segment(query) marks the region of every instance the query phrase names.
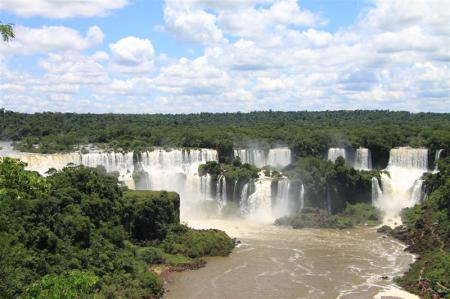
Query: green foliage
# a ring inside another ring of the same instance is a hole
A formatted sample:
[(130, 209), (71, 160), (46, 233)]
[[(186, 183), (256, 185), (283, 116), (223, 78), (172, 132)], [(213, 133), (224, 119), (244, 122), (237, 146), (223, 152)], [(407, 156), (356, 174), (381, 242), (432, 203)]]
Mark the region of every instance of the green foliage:
[(450, 148), (450, 119), (448, 114), (377, 111), (333, 111), (311, 112), (277, 112), (269, 111), (245, 113), (208, 113), (177, 115), (166, 115), (160, 114), (148, 115), (50, 113), (23, 114), (3, 110), (0, 119), (0, 139), (17, 141), (17, 148), (28, 151), (34, 151), (46, 153), (72, 150), (78, 144), (102, 144), (109, 148), (117, 150), (142, 151), (155, 146), (180, 147), (199, 147), (214, 148), (219, 151), (220, 162), (230, 163), (234, 146), (246, 147), (248, 140), (269, 145), (283, 143), (294, 149), (295, 155), (301, 157), (310, 156), (321, 157), (331, 146), (368, 147), (372, 152), (375, 167), (384, 168), (387, 162), (389, 151), (393, 147), (405, 145), (423, 146), (431, 149)]
[[(258, 178), (258, 174), (259, 170), (260, 169), (255, 166), (250, 164), (244, 164), (240, 163), (240, 160), (235, 160), (232, 165), (224, 164), (222, 165), (224, 174), (226, 179), (229, 181), (236, 182), (234, 181), (246, 182), (252, 178)], [(235, 162), (238, 161), (237, 163)]]
[(50, 274), (43, 277), (34, 283), (27, 289), (23, 299), (58, 299), (63, 298), (72, 299), (83, 297), (91, 294), (94, 288), (95, 284), (99, 281), (99, 277), (91, 273), (75, 270), (58, 275)]
[(425, 253), (412, 265), (407, 274), (396, 279), (396, 282), (408, 291), (419, 294), (423, 298), (433, 299), (433, 294), (438, 294), (444, 298), (449, 298), (445, 296), (450, 296), (450, 252), (448, 251), (433, 250)]
[(213, 178), (217, 178), (222, 172), (221, 166), (218, 162), (214, 161), (208, 161), (204, 164), (199, 165), (198, 170), (199, 175), (202, 176), (207, 175), (205, 174), (210, 174)]
[(384, 228), (383, 231), (405, 242), (408, 246), (408, 250), (415, 253), (420, 254), (420, 258), (413, 264), (408, 272), (403, 276), (397, 279), (398, 283), (407, 290), (420, 295), (423, 298), (432, 298), (450, 296), (450, 157), (439, 160), (439, 168), (440, 172), (426, 175), (424, 183), (425, 189), (428, 193), (428, 197), (423, 203), (407, 209), (404, 209), (401, 214), (403, 225), (394, 229), (390, 229)]
[(380, 212), (372, 206), (368, 204), (359, 203), (354, 205), (347, 204), (343, 212), (335, 215), (331, 215), (324, 210), (320, 209), (306, 208), (301, 211), (297, 215), (284, 217), (280, 218), (275, 221), (275, 225), (289, 225), (296, 229), (305, 228), (340, 228), (338, 229), (351, 228), (360, 225), (376, 225), (380, 223), (381, 217)]
[(141, 241), (155, 240), (156, 239), (161, 240), (165, 238), (169, 224), (175, 223), (179, 223), (179, 208), (180, 204), (178, 194), (171, 192), (158, 192), (141, 190), (139, 191), (127, 191), (124, 195), (126, 202), (127, 226), (136, 240)]
[(197, 258), (203, 256), (224, 256), (229, 254), (234, 246), (234, 241), (229, 238), (224, 232), (212, 229), (208, 230), (191, 230), (183, 225), (172, 225), (167, 236), (163, 243), (165, 251), (171, 254), (181, 254), (193, 258)]
[(328, 199), (330, 200), (332, 213), (337, 213), (342, 211), (347, 203), (353, 204), (358, 203), (368, 203), (371, 198), (371, 178), (380, 176), (378, 171), (359, 171), (345, 165), (345, 161), (341, 156), (333, 163), (320, 158), (312, 157), (305, 157), (298, 160), (296, 165), (288, 167), (283, 172), (294, 181), (300, 180), (304, 185), (307, 191), (306, 198), (307, 203), (313, 207), (324, 209), (328, 209)]
[(143, 247), (138, 249), (137, 253), (139, 257), (143, 259), (147, 264), (162, 264), (166, 262), (165, 258), (164, 257), (165, 254), (163, 250), (159, 248), (153, 247)]
[(346, 218), (350, 219), (351, 223), (356, 226), (357, 225), (365, 225), (374, 226), (380, 224), (382, 217), (380, 211), (374, 207), (370, 204), (362, 203), (357, 203), (355, 204), (347, 204), (344, 210), (339, 215)]
[(1, 24), (1, 21), (0, 24), (0, 33), (4, 42), (8, 42), (13, 39), (15, 38), (15, 33), (13, 28), (13, 24)]
[(48, 191), (49, 185), (44, 178), (41, 177), (38, 173), (28, 172), (24, 171), (26, 164), (22, 162), (17, 162), (17, 160), (6, 157), (4, 158), (0, 158), (0, 200), (13, 199), (17, 199), (40, 196)]
[[(33, 172), (25, 171), (23, 163), (12, 159), (2, 159), (0, 165), (0, 298), (83, 298), (94, 294), (99, 298), (160, 298), (164, 291), (162, 279), (148, 270), (148, 263), (173, 263), (178, 260), (189, 261), (189, 257), (181, 256), (181, 252), (195, 256), (230, 253), (232, 240), (224, 233), (216, 231), (196, 231), (185, 226), (182, 233), (168, 227), (179, 225), (179, 197), (176, 193), (145, 191), (121, 191), (117, 178), (103, 175), (101, 170), (83, 167), (68, 167), (45, 178)], [(184, 249), (178, 252), (174, 248)]]

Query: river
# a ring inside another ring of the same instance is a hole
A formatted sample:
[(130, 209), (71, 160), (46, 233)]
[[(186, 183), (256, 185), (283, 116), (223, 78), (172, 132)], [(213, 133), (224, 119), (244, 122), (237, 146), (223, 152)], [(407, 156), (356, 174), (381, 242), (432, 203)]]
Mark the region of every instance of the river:
[(237, 220), (230, 221), (209, 219), (204, 221), (187, 221), (189, 226), (197, 228), (216, 228), (224, 230), (231, 236), (239, 239), (242, 243), (235, 248), (229, 257), (209, 257), (207, 267), (197, 270), (170, 274), (166, 279), (166, 298), (325, 298), (372, 298), (383, 290), (397, 289), (391, 278), (402, 274), (414, 260), (414, 256), (404, 251), (404, 245), (395, 240), (377, 233), (373, 228), (360, 228), (348, 230), (307, 229), (297, 230), (265, 224), (253, 224)]

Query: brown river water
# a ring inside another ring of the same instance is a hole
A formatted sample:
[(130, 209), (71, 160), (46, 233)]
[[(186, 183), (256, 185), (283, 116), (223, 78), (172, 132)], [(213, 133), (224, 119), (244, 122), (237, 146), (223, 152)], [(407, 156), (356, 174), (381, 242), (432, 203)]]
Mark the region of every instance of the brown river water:
[[(166, 279), (166, 298), (284, 298), (372, 298), (382, 291), (397, 288), (391, 278), (402, 274), (414, 260), (414, 256), (404, 251), (404, 245), (397, 241), (377, 233), (375, 229), (365, 228), (346, 230), (305, 229), (297, 230), (286, 227), (279, 227), (267, 224), (252, 224), (242, 221), (208, 220), (201, 221), (188, 221), (189, 226), (196, 228), (216, 228), (224, 230), (232, 237), (238, 238), (242, 243), (235, 248), (229, 257), (209, 257), (207, 267), (197, 270), (170, 274)], [(395, 298), (382, 296), (376, 298)], [(389, 279), (382, 279), (385, 275)], [(409, 298), (406, 294), (403, 298)]]

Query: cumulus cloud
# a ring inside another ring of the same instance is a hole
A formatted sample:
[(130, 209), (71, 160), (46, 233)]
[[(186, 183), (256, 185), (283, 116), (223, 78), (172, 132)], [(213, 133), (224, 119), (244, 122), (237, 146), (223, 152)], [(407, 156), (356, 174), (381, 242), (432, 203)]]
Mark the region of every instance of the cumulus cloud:
[(80, 51), (97, 45), (102, 43), (104, 36), (103, 32), (99, 27), (95, 26), (90, 27), (84, 37), (76, 30), (62, 26), (51, 26), (39, 28), (31, 28), (23, 26), (18, 26), (15, 28), (16, 34), (16, 38), (12, 41), (8, 43), (0, 43), (0, 53), (8, 55), (43, 53), (51, 51), (59, 50), (63, 51), (74, 50)]
[(39, 60), (38, 64), (45, 73), (41, 78), (5, 69), (5, 63), (0, 60), (1, 82), (0, 89), (4, 94), (3, 103), (14, 94), (19, 94), (18, 101), (29, 102), (31, 96), (36, 96), (53, 107), (69, 107), (70, 103), (81, 103), (76, 107), (82, 111), (153, 112), (244, 111), (265, 109), (298, 110), (349, 109), (396, 109), (415, 111), (449, 111), (450, 95), (450, 45), (448, 41), (450, 34), (450, 2), (443, 0), (428, 1), (424, 0), (410, 1), (402, 0), (374, 1), (362, 11), (351, 25), (332, 31), (327, 30), (325, 16), (305, 9), (295, 0), (233, 0), (225, 1), (203, 0), (167, 0), (164, 7), (164, 30), (182, 40), (199, 43), (203, 53), (192, 58), (171, 57), (163, 53), (156, 53), (150, 40), (129, 36), (109, 45), (109, 50), (92, 52), (90, 48), (101, 41), (100, 34), (71, 34), (81, 42), (76, 47), (63, 39), (58, 46), (37, 42), (38, 49), (52, 49), (48, 56)]
[(121, 8), (127, 5), (128, 0), (100, 0), (78, 1), (73, 1), (35, 0), (31, 1), (27, 0), (0, 0), (0, 6), (2, 10), (9, 11), (23, 17), (41, 16), (44, 17), (61, 19), (75, 17), (84, 17), (103, 16), (112, 10)]
[(170, 0), (165, 2), (164, 13), (165, 25), (165, 29), (175, 34), (179, 39), (187, 41), (205, 43), (212, 43), (221, 42), (223, 39), (222, 31), (216, 26), (217, 18), (215, 15), (195, 6), (195, 1), (193, 2), (180, 0)]
[(154, 57), (154, 49), (150, 40), (137, 38), (138, 37), (129, 36), (109, 45), (112, 54), (111, 67), (113, 71), (124, 73), (142, 73), (151, 71), (153, 67)]

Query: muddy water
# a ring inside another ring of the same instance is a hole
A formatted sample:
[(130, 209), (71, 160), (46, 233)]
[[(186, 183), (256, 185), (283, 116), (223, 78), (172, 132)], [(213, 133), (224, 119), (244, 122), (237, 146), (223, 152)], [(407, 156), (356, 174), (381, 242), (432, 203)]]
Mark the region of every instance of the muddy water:
[[(405, 271), (413, 260), (413, 256), (404, 252), (404, 246), (395, 240), (383, 236), (370, 229), (336, 230), (294, 230), (290, 228), (267, 225), (254, 225), (238, 221), (207, 220), (209, 221), (187, 221), (190, 226), (198, 228), (209, 228), (213, 227), (225, 230), (231, 236), (236, 237), (243, 242), (227, 257), (209, 258), (206, 268), (198, 270), (171, 274), (166, 281), (167, 292), (164, 298), (358, 298), (372, 298), (382, 290), (395, 288), (391, 278)], [(388, 279), (381, 278), (388, 275)]]

